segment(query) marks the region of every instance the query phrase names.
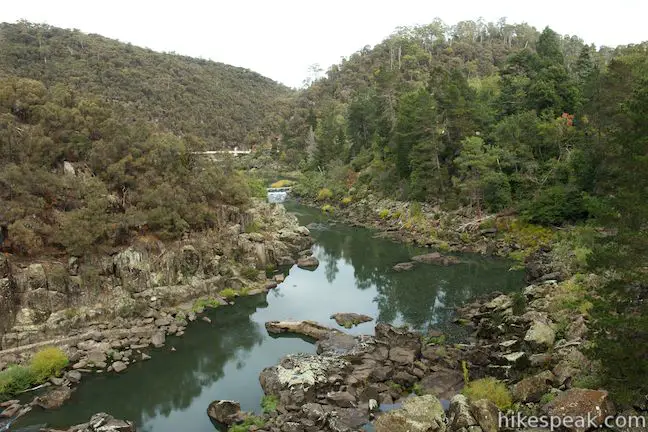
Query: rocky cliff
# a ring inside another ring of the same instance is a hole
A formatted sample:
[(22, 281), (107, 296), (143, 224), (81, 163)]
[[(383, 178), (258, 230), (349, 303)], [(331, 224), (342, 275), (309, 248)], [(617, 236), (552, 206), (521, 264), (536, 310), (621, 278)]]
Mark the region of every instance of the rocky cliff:
[(34, 262), (24, 262), (10, 255), (0, 257), (0, 349), (16, 348), (74, 333), (94, 323), (141, 317), (150, 306), (169, 307), (203, 296), (214, 296), (225, 288), (251, 290), (268, 285), (265, 274), (265, 268), (292, 264), (297, 253), (311, 245), (308, 229), (299, 226), (295, 217), (287, 213), (281, 205), (256, 202), (250, 209), (244, 210), (226, 205), (221, 208), (217, 227), (209, 231), (189, 235), (180, 241), (165, 243), (150, 237), (141, 237), (129, 246), (104, 255), (75, 256), (62, 258), (47, 258)]

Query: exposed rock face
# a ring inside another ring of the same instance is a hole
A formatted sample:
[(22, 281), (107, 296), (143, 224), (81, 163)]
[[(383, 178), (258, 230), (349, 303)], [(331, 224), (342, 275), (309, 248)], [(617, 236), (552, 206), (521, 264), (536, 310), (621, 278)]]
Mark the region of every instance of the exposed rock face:
[(428, 264), (433, 264), (446, 266), (451, 265), (458, 264), (462, 261), (456, 257), (452, 256), (446, 256), (436, 252), (431, 253), (425, 254), (412, 257), (412, 261)]
[(362, 323), (373, 321), (372, 317), (366, 315), (354, 313), (335, 313), (330, 318), (335, 320), (337, 324), (346, 328), (350, 328)]
[(575, 432), (585, 432), (589, 427), (587, 421), (588, 416), (594, 419), (597, 425), (601, 425), (606, 417), (613, 415), (615, 413), (613, 404), (608, 397), (608, 393), (604, 391), (575, 388), (566, 391), (560, 394), (544, 408), (548, 415), (574, 419), (579, 418), (585, 418), (585, 427), (580, 427), (576, 424), (568, 429)]
[(410, 398), (404, 401), (401, 408), (379, 416), (375, 423), (376, 432), (446, 432), (445, 415), (442, 405), (436, 397), (429, 395), (423, 395), (425, 396)]
[(292, 333), (309, 337), (318, 340), (325, 338), (331, 333), (339, 333), (339, 330), (338, 330), (324, 326), (313, 321), (305, 320), (307, 321), (270, 321), (265, 323), (266, 330), (271, 334)]
[[(308, 229), (299, 226), (296, 218), (286, 212), (283, 206), (257, 202), (249, 211), (230, 206), (219, 207), (217, 223), (213, 230), (179, 241), (167, 244), (157, 241), (139, 240), (110, 256), (97, 256), (71, 257), (63, 263), (46, 260), (26, 266), (9, 256), (0, 256), (0, 350), (25, 346), (54, 338), (97, 321), (113, 322), (115, 316), (129, 317), (134, 312), (152, 306), (156, 308), (173, 307), (200, 297), (217, 297), (219, 292), (226, 287), (243, 286), (265, 290), (266, 283), (257, 277), (247, 280), (241, 277), (240, 266), (263, 268), (267, 265), (277, 266), (286, 262), (313, 243)], [(263, 221), (264, 234), (243, 232), (254, 221)], [(227, 259), (231, 256), (242, 256), (238, 263)]]
[(513, 386), (512, 391), (512, 395), (515, 400), (521, 402), (539, 402), (542, 396), (548, 392), (552, 387), (555, 377), (551, 371), (545, 371), (544, 372), (522, 380)]
[(554, 329), (548, 324), (542, 321), (538, 321), (533, 323), (531, 327), (527, 332), (524, 339), (531, 347), (540, 351), (545, 351), (551, 348), (554, 344), (556, 335)]

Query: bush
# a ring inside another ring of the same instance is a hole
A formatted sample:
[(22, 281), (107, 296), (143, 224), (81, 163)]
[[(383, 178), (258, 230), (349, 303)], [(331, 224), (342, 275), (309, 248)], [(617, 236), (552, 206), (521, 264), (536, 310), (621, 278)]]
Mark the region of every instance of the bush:
[(491, 400), (500, 410), (504, 411), (511, 407), (512, 403), (511, 395), (505, 384), (492, 377), (485, 378), (469, 382), (467, 384), (462, 391), (465, 396), (474, 401), (484, 399)]
[(24, 220), (19, 220), (8, 226), (12, 248), (18, 255), (35, 255), (41, 252), (43, 247), (43, 243), (41, 237), (37, 234), (29, 227), (29, 223)]
[(333, 193), (330, 189), (326, 188), (321, 188), (318, 192), (316, 199), (318, 201), (325, 201), (330, 199), (333, 197)]
[(201, 311), (208, 307), (211, 308), (216, 308), (220, 306), (220, 302), (216, 299), (211, 297), (207, 298), (202, 298), (195, 301), (192, 307), (192, 311), (195, 312)]
[(272, 395), (264, 395), (261, 401), (261, 406), (263, 410), (264, 413), (271, 413), (276, 411), (279, 400), (276, 396)]
[(247, 279), (252, 280), (256, 280), (258, 277), (259, 272), (256, 268), (251, 266), (247, 266), (242, 269), (241, 274)]
[(0, 399), (7, 398), (30, 388), (36, 381), (35, 376), (31, 369), (23, 366), (10, 366), (9, 368), (1, 372), (0, 373)]
[(247, 185), (249, 190), (250, 196), (261, 198), (267, 197), (267, 190), (262, 180), (255, 178), (247, 178)]
[(322, 205), (321, 210), (322, 212), (328, 214), (333, 214), (335, 210), (334, 207), (329, 204), (327, 204), (323, 206)]
[(535, 196), (533, 200), (524, 207), (523, 214), (530, 222), (545, 225), (560, 225), (567, 221), (574, 221), (584, 219), (589, 215), (584, 201), (579, 191), (560, 185), (542, 190)]
[(483, 180), (483, 194), (484, 202), (488, 210), (492, 212), (497, 212), (511, 206), (512, 202), (511, 191), (511, 187), (507, 176), (502, 173), (494, 172), (486, 175)]
[(341, 203), (342, 206), (348, 206), (352, 201), (352, 197), (348, 196), (342, 198)]
[(228, 301), (233, 299), (238, 296), (238, 292), (235, 290), (231, 288), (226, 288), (220, 292), (220, 295)]
[(379, 213), (379, 217), (382, 219), (386, 219), (388, 218), (390, 214), (389, 210), (385, 209), (382, 209)]
[(47, 347), (37, 352), (32, 358), (30, 364), (30, 368), (37, 382), (43, 382), (52, 376), (59, 376), (64, 368), (68, 365), (69, 361), (67, 356), (61, 349), (54, 347)]

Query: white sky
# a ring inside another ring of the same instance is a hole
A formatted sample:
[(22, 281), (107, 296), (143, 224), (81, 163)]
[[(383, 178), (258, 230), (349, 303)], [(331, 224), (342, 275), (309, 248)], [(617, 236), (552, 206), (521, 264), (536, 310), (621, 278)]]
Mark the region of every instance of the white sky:
[(309, 65), (319, 63), (324, 69), (365, 46), (378, 44), (398, 26), (429, 23), (437, 16), (450, 25), (462, 20), (475, 20), (482, 16), (486, 21), (495, 21), (503, 16), (510, 23), (526, 22), (541, 30), (547, 24), (560, 34), (576, 34), (589, 43), (612, 46), (648, 40), (648, 0), (573, 0), (569, 1), (485, 0), (325, 0), (317, 2), (306, 0), (185, 0), (181, 1), (119, 0), (102, 1), (82, 0), (0, 0), (0, 21), (13, 22), (22, 19), (67, 28), (76, 28), (88, 33), (95, 33), (159, 51), (174, 51), (180, 54), (205, 58), (251, 69), (293, 87), (299, 87), (306, 76)]

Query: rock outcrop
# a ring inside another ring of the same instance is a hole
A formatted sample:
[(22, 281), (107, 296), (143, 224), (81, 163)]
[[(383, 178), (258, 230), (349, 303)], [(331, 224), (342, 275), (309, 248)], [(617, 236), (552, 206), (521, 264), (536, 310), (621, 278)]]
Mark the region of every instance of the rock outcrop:
[(99, 413), (92, 416), (89, 422), (71, 427), (66, 431), (62, 431), (51, 429), (41, 429), (42, 432), (136, 432), (136, 428), (132, 422), (128, 421), (119, 420), (105, 413)]
[(339, 333), (339, 330), (327, 327), (310, 320), (303, 321), (270, 321), (265, 323), (265, 327), (269, 334), (274, 334), (291, 333), (308, 337), (316, 340), (320, 340), (326, 338), (332, 333)]
[(366, 315), (354, 313), (336, 313), (331, 315), (331, 319), (334, 319), (338, 325), (347, 328), (351, 328), (360, 324), (368, 322), (373, 321), (372, 317)]

